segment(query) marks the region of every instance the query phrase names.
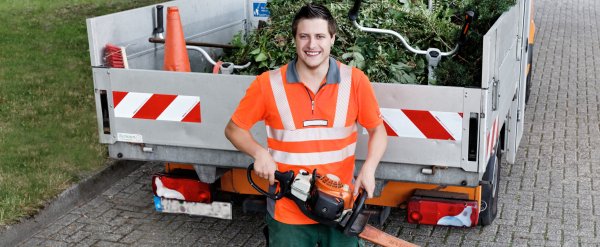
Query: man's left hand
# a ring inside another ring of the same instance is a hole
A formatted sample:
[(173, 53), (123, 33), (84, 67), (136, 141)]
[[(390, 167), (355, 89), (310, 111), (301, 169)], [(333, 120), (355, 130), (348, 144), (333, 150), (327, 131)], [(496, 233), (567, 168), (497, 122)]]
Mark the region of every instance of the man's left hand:
[(356, 179), (354, 183), (354, 196), (357, 196), (360, 188), (365, 188), (363, 189), (367, 192), (368, 198), (372, 198), (375, 187), (375, 176), (374, 178), (375, 170), (371, 171), (371, 170), (364, 166), (363, 166)]

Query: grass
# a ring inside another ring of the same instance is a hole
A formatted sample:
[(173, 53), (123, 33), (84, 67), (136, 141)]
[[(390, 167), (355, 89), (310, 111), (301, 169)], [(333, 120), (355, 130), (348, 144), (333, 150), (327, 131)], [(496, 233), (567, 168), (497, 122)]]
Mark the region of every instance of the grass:
[(0, 226), (17, 222), (20, 218), (35, 214), (45, 203), (70, 186), (104, 167), (107, 155), (106, 148), (98, 143), (95, 107), (85, 19), (106, 14), (160, 2), (156, 0), (114, 0), (110, 1), (82, 0), (2, 0), (0, 4), (0, 68)]

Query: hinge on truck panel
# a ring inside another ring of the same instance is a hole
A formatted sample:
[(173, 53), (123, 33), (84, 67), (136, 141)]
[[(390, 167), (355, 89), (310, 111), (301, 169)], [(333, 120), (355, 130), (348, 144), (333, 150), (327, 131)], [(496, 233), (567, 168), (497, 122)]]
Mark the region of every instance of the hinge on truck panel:
[(522, 41), (521, 35), (517, 35), (517, 39), (516, 46), (517, 44), (516, 55), (516, 61), (521, 61), (522, 49), (523, 46)]
[(521, 120), (521, 111), (522, 110), (518, 109), (516, 114), (517, 116), (517, 122), (520, 122)]
[(497, 110), (498, 104), (499, 93), (498, 88), (499, 82), (500, 81), (495, 78), (493, 78), (492, 81), (492, 110), (495, 111)]

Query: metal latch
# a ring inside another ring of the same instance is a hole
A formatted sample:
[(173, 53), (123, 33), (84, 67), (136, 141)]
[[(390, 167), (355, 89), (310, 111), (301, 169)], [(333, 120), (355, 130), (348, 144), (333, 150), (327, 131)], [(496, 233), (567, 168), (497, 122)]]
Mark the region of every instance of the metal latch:
[(517, 35), (516, 50), (516, 61), (521, 61), (522, 53), (523, 44), (522, 43), (522, 39), (521, 35)]
[(499, 80), (492, 78), (492, 110), (495, 111), (497, 110), (498, 104), (499, 92), (498, 90)]

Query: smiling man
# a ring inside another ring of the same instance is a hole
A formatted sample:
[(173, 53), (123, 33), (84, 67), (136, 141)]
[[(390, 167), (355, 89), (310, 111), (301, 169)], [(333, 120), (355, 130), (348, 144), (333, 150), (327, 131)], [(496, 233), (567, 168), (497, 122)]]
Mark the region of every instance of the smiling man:
[[(375, 185), (375, 171), (387, 144), (386, 134), (372, 87), (366, 75), (360, 70), (341, 63), (330, 57), (330, 52), (335, 40), (336, 22), (327, 8), (316, 4), (308, 4), (300, 9), (293, 20), (292, 26), (297, 58), (278, 69), (260, 74), (247, 90), (225, 131), (227, 137), (237, 149), (251, 156), (254, 160), (254, 171), (258, 176), (269, 180), (271, 186), (270, 191), (275, 191), (274, 180), (275, 169), (282, 172), (293, 170), (297, 175), (300, 169), (310, 171), (316, 169), (320, 175), (333, 174), (346, 184), (353, 184), (355, 196), (361, 187), (372, 197)], [(336, 229), (318, 223), (305, 216), (293, 201), (287, 198), (275, 201), (267, 198), (268, 213), (266, 217), (269, 246), (356, 246), (360, 243), (356, 237), (347, 237)], [(369, 132), (368, 154), (364, 164), (354, 180), (355, 151), (357, 136), (357, 122)], [(248, 131), (257, 121), (265, 121), (267, 132), (267, 148), (260, 146)]]

